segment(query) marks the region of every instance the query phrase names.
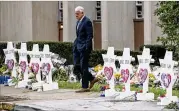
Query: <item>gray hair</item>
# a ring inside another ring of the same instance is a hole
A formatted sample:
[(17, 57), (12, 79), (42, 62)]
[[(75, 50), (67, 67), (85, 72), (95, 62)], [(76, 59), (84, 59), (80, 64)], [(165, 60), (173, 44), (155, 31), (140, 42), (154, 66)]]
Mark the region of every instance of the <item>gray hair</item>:
[(79, 11), (80, 12), (84, 12), (84, 8), (82, 6), (78, 6), (75, 8), (75, 12)]

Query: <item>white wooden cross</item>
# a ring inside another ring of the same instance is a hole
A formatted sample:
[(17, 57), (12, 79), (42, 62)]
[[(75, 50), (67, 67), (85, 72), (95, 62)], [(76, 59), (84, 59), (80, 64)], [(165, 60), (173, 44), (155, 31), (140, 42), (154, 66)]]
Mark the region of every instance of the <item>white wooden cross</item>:
[(123, 81), (125, 85), (125, 90), (126, 92), (130, 92), (130, 74), (134, 72), (133, 71), (131, 63), (132, 60), (134, 60), (136, 59), (131, 56), (130, 55), (130, 48), (124, 48), (123, 55), (122, 56), (118, 56), (117, 58), (120, 64), (119, 74), (120, 73), (121, 74)]
[(37, 44), (33, 44), (33, 48), (32, 51), (28, 51), (28, 53), (30, 56), (30, 63), (29, 64), (36, 76), (36, 80), (39, 82), (41, 82), (41, 78), (40, 67), (40, 62), (41, 64), (40, 59), (39, 45)]
[(110, 96), (114, 95), (115, 91), (116, 93), (115, 89), (114, 76), (115, 71), (116, 73), (116, 68), (115, 63), (116, 55), (114, 55), (114, 47), (108, 47), (108, 49), (107, 54), (102, 54), (102, 56), (104, 61), (103, 72), (106, 78), (108, 83), (109, 83), (109, 88), (111, 89), (105, 90), (105, 96), (108, 97), (106, 96)]
[[(7, 42), (7, 48), (5, 49), (3, 49), (5, 56), (5, 64), (6, 64), (8, 69), (11, 73), (11, 77), (15, 77), (16, 79), (17, 76), (16, 67), (15, 63), (16, 65), (15, 51), (17, 50), (13, 47), (13, 43), (11, 42)], [(15, 85), (15, 83), (12, 83), (12, 79), (8, 79), (8, 85), (11, 86)]]
[(174, 74), (173, 69), (175, 64), (176, 66), (177, 64), (177, 62), (173, 61), (172, 58), (173, 58), (172, 51), (166, 51), (164, 59), (159, 59), (161, 68), (160, 71), (160, 80), (162, 85), (165, 90), (166, 88), (166, 96), (162, 98), (161, 97), (161, 102), (157, 103), (159, 105), (167, 105), (173, 101), (174, 102), (178, 102), (178, 97), (176, 96), (172, 96), (172, 86), (173, 86), (175, 81), (177, 78)]
[(119, 92), (119, 93), (116, 97), (115, 99), (123, 99), (127, 97), (131, 96), (135, 94), (135, 91), (131, 91), (130, 88), (130, 74), (133, 73), (132, 64), (131, 66), (131, 61), (132, 61), (136, 60), (131, 56), (130, 55), (130, 48), (124, 48), (123, 54), (122, 56), (118, 56), (117, 59), (119, 61), (120, 65), (119, 74), (120, 72), (124, 85), (125, 83), (125, 91), (123, 92)]
[(26, 87), (28, 82), (28, 67), (27, 52), (27, 44), (25, 43), (21, 43), (21, 49), (19, 49), (17, 50), (19, 55), (19, 62), (21, 74), (23, 74), (23, 80), (18, 83), (18, 87), (20, 88), (21, 87)]
[(15, 50), (13, 46), (13, 43), (11, 42), (7, 42), (7, 48), (5, 49), (3, 49), (5, 56), (5, 64), (7, 64), (9, 70), (11, 70), (12, 74), (11, 76), (13, 77), (17, 77), (16, 66), (15, 67), (16, 61), (15, 54)]
[(54, 68), (51, 60), (51, 56), (54, 54), (50, 52), (50, 49), (48, 44), (45, 44), (43, 50), (43, 52), (41, 52), (41, 69), (42, 73), (46, 75), (47, 83), (43, 84), (43, 91), (53, 90), (54, 89), (58, 89), (58, 84), (57, 82), (53, 82), (52, 79), (52, 69)]
[(152, 61), (152, 55), (150, 55), (150, 50), (151, 49), (147, 48), (144, 47), (142, 54), (143, 55), (137, 55), (138, 60), (139, 62), (139, 66), (137, 72), (140, 84), (143, 84), (143, 89), (142, 93), (138, 93), (137, 96), (137, 100), (153, 100), (154, 98), (154, 94), (152, 93), (148, 93), (149, 76), (150, 72), (151, 74), (150, 63), (154, 61), (153, 59)]
[(51, 85), (52, 81), (52, 69), (54, 68), (51, 60), (52, 53), (50, 52), (49, 45), (46, 45), (45, 43), (43, 50), (43, 52), (41, 52), (41, 67), (42, 75), (43, 73), (46, 77), (47, 81), (47, 83), (50, 83)]

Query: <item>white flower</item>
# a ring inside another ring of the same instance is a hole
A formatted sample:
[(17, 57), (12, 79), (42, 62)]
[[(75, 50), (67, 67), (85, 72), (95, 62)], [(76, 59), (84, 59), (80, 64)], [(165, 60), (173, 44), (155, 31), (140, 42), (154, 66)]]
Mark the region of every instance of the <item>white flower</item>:
[(34, 77), (34, 75), (31, 71), (31, 73), (29, 73), (29, 78)]

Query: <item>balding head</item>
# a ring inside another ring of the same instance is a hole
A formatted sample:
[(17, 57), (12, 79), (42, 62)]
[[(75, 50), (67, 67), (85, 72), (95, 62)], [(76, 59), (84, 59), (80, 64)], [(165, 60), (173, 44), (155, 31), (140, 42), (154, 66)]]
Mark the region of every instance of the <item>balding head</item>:
[(78, 6), (75, 8), (75, 12), (79, 12), (77, 11), (81, 12), (84, 12), (84, 8), (82, 6)]
[(84, 8), (81, 6), (77, 6), (75, 9), (75, 11), (76, 19), (80, 20), (84, 15)]

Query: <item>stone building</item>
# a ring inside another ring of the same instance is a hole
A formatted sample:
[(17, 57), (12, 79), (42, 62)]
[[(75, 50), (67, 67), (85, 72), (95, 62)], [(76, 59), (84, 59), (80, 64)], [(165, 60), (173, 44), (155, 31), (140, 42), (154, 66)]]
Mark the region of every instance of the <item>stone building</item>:
[(94, 29), (94, 49), (107, 49), (108, 46), (113, 46), (117, 49), (122, 49), (127, 46), (133, 50), (136, 49), (141, 45), (146, 44), (156, 44), (156, 38), (161, 35), (161, 29), (156, 25), (158, 20), (156, 16), (154, 16), (154, 11), (156, 8), (156, 1), (143, 1), (145, 2), (137, 1), (75, 1), (23, 1), (0, 1), (0, 41), (56, 41), (73, 42), (76, 37), (75, 29), (76, 21), (74, 11), (75, 7), (79, 5), (85, 7), (85, 14), (92, 20)]

